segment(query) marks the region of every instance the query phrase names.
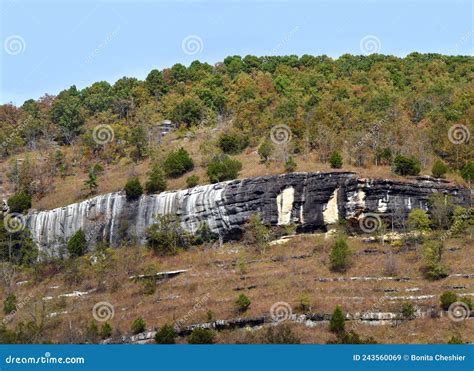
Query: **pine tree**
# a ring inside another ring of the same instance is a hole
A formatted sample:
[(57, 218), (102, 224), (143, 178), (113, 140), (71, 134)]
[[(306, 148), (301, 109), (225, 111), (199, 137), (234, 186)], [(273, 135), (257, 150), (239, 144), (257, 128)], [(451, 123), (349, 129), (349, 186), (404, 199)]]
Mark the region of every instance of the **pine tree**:
[(330, 322), (330, 331), (336, 333), (340, 333), (344, 331), (345, 325), (345, 320), (344, 315), (340, 306), (338, 305), (337, 305), (331, 317)]

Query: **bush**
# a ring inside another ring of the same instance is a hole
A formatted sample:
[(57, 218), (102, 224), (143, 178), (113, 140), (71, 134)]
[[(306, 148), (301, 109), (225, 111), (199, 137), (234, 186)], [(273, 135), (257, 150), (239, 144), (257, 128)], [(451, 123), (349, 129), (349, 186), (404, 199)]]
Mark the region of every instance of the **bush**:
[(112, 334), (112, 329), (111, 325), (107, 322), (105, 322), (101, 327), (100, 332), (99, 334), (102, 339), (106, 339), (110, 337)]
[(269, 241), (271, 237), (271, 232), (269, 228), (265, 225), (258, 214), (254, 214), (249, 217), (249, 219), (244, 226), (243, 242), (247, 245), (258, 250), (261, 254), (265, 251), (268, 246)]
[(448, 168), (446, 164), (442, 161), (438, 159), (434, 164), (431, 171), (432, 172), (432, 176), (438, 178), (444, 178), (446, 173), (448, 172)]
[(26, 193), (27, 192), (21, 191), (7, 199), (7, 203), (9, 208), (9, 212), (12, 213), (22, 213), (30, 208), (31, 208), (32, 202), (31, 196)]
[(348, 266), (348, 261), (350, 253), (345, 237), (341, 237), (343, 236), (337, 238), (331, 250), (330, 255), (330, 266), (331, 270), (338, 272), (342, 272), (346, 270)]
[(464, 342), (460, 336), (453, 335), (448, 341), (447, 344), (464, 344)]
[(131, 333), (135, 335), (144, 332), (146, 328), (146, 324), (143, 318), (141, 317), (137, 317), (133, 322), (131, 326)]
[(452, 304), (458, 300), (457, 296), (454, 292), (448, 291), (446, 291), (442, 293), (440, 297), (440, 305), (443, 310), (448, 310), (451, 304)]
[(403, 318), (408, 319), (409, 319), (413, 318), (415, 313), (415, 309), (413, 305), (411, 303), (407, 302), (405, 303), (403, 303), (402, 306), (401, 311)]
[(192, 331), (187, 340), (189, 344), (214, 344), (215, 334), (212, 330), (198, 327)]
[(337, 305), (331, 317), (329, 327), (330, 331), (336, 333), (341, 333), (344, 331), (345, 327), (345, 318), (341, 308), (339, 305)]
[(227, 180), (231, 180), (237, 178), (239, 173), (242, 168), (241, 162), (226, 155), (221, 156), (215, 156), (209, 163), (207, 169), (207, 174), (209, 178), (211, 183), (214, 183)]
[(193, 169), (194, 168), (194, 164), (188, 152), (184, 148), (180, 148), (173, 151), (168, 154), (163, 164), (163, 166), (165, 173), (168, 177), (178, 177)]
[(285, 324), (282, 324), (277, 326), (270, 326), (266, 331), (263, 336), (262, 342), (268, 344), (300, 344), (300, 340), (293, 332), (289, 326)]
[(67, 245), (67, 249), (69, 253), (70, 257), (74, 258), (77, 257), (84, 255), (84, 254), (87, 250), (87, 242), (85, 234), (83, 230), (79, 228), (79, 230), (75, 232), (73, 236), (68, 240)]
[(337, 339), (334, 341), (329, 341), (326, 343), (331, 344), (377, 344), (377, 343), (373, 337), (369, 337), (365, 339), (363, 339), (354, 331), (352, 330), (348, 332), (342, 332), (337, 335)]
[(176, 254), (179, 248), (187, 248), (190, 244), (190, 237), (183, 229), (177, 217), (173, 215), (157, 215), (157, 222), (149, 227), (146, 231), (147, 243), (150, 248), (158, 255), (171, 255)]
[(249, 298), (244, 294), (240, 294), (237, 299), (235, 303), (236, 304), (236, 308), (239, 313), (243, 313), (247, 311), (251, 304), (251, 302)]
[(262, 162), (264, 162), (264, 163), (268, 161), (274, 149), (273, 145), (269, 140), (265, 140), (258, 148), (258, 153)]
[(343, 160), (341, 155), (336, 151), (334, 151), (331, 155), (329, 160), (331, 168), (341, 169), (339, 168), (341, 168), (343, 164)]
[(11, 313), (16, 310), (16, 295), (13, 293), (9, 293), (5, 299), (4, 301), (4, 305), (3, 309), (5, 314), (7, 315)]
[(418, 175), (421, 170), (421, 165), (419, 161), (414, 156), (407, 157), (400, 155), (395, 157), (393, 163), (394, 167), (393, 169), (395, 173), (403, 176), (412, 175)]
[(285, 171), (286, 173), (290, 173), (295, 171), (297, 167), (297, 165), (293, 157), (291, 156), (289, 156), (284, 165), (285, 167)]
[(126, 195), (128, 201), (129, 199), (129, 201), (138, 199), (143, 193), (143, 189), (138, 178), (139, 177), (132, 177), (128, 179), (124, 188)]
[(145, 189), (148, 194), (153, 193), (165, 191), (167, 187), (167, 183), (164, 172), (158, 164), (154, 164), (148, 174), (148, 179), (145, 184)]
[(166, 324), (160, 328), (156, 333), (154, 339), (157, 344), (175, 344), (176, 333), (172, 325), (168, 324)]
[(470, 297), (464, 296), (466, 297), (462, 297), (459, 301), (465, 304), (466, 304), (470, 311), (471, 310), (473, 309), (473, 305), (472, 301)]
[(423, 245), (423, 249), (424, 271), (425, 277), (431, 280), (436, 280), (444, 278), (448, 276), (447, 269), (441, 264), (441, 260), (442, 254), (444, 248), (443, 241), (437, 240), (428, 240)]
[(411, 230), (424, 231), (428, 231), (430, 228), (431, 221), (430, 220), (427, 213), (423, 210), (422, 209), (414, 208), (409, 213), (407, 222), (408, 226)]
[(95, 321), (91, 321), (88, 325), (86, 329), (85, 337), (88, 342), (96, 342), (99, 334), (97, 325)]
[(474, 180), (474, 162), (472, 161), (470, 161), (466, 163), (466, 164), (461, 170), (461, 175), (463, 178), (465, 180), (469, 182)]
[(199, 181), (200, 179), (198, 175), (192, 174), (194, 175), (189, 176), (186, 180), (187, 187), (190, 188), (197, 186), (199, 183)]
[(298, 309), (303, 312), (307, 312), (309, 311), (311, 307), (310, 303), (310, 299), (308, 295), (309, 294), (303, 293), (299, 296), (298, 301)]
[(248, 139), (245, 135), (239, 133), (233, 132), (227, 132), (229, 133), (224, 133), (219, 136), (218, 144), (222, 151), (227, 154), (237, 154), (243, 151), (249, 144)]

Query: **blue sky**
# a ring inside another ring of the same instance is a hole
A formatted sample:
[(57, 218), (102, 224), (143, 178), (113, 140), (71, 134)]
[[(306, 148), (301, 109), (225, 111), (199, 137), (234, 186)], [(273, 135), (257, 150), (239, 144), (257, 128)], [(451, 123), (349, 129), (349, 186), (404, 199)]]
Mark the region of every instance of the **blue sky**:
[(375, 1), (366, 0), (350, 1), (177, 1), (66, 1), (0, 0), (1, 28), (0, 103), (12, 102), (17, 105), (30, 98), (36, 99), (46, 93), (55, 94), (72, 85), (82, 88), (100, 80), (112, 82), (125, 75), (144, 79), (151, 69), (169, 67), (178, 62), (187, 65), (195, 59), (214, 63), (229, 55), (264, 55), (305, 54), (339, 56), (345, 53), (362, 54), (377, 50), (381, 53), (403, 56), (413, 51), (449, 54), (473, 55), (473, 2), (461, 0)]

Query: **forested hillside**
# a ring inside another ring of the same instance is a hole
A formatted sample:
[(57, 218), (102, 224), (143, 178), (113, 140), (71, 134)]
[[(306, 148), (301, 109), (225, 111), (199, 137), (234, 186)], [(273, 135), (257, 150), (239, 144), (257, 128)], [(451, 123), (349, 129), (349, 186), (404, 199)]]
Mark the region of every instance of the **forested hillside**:
[[(138, 165), (151, 158), (157, 167), (164, 167), (165, 156), (156, 141), (156, 126), (165, 119), (179, 125), (177, 138), (184, 138), (187, 142), (173, 143), (168, 149), (184, 146), (188, 151), (200, 130), (211, 130), (208, 136), (194, 145), (202, 158), (198, 165), (205, 167), (223, 152), (232, 157), (247, 149), (257, 150), (262, 163), (275, 162), (281, 164), (282, 171), (298, 170), (298, 159), (310, 159), (318, 163), (329, 163), (334, 168), (350, 166), (351, 170), (377, 166), (390, 166), (397, 157), (398, 173), (402, 175), (430, 174), (435, 163), (439, 171), (432, 170), (435, 176), (445, 176), (446, 172), (460, 182), (459, 171), (466, 181), (471, 180), (473, 147), (470, 138), (474, 120), (473, 57), (413, 53), (404, 58), (380, 55), (360, 56), (344, 55), (337, 59), (321, 56), (228, 57), (214, 66), (194, 60), (189, 67), (178, 64), (163, 70), (152, 70), (144, 81), (126, 76), (112, 84), (101, 80), (81, 90), (73, 86), (60, 92), (57, 96), (49, 95), (27, 101), (20, 107), (7, 104), (0, 106), (0, 136), (4, 195), (23, 190), (37, 199), (54, 190), (53, 180), (79, 174), (87, 175), (86, 186), (93, 194), (97, 189), (97, 178), (104, 168), (126, 164)], [(190, 170), (192, 166), (183, 172), (164, 169), (167, 176), (175, 178)], [(208, 169), (205, 182), (225, 179), (227, 175), (215, 177)], [(233, 163), (235, 171), (227, 177), (238, 174), (241, 164)], [(199, 181), (196, 176), (189, 185)]]

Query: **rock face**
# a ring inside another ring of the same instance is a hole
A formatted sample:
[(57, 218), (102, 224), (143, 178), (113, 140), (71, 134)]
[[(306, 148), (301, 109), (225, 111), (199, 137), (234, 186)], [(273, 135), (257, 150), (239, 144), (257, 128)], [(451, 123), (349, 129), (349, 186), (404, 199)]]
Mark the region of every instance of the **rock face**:
[(156, 195), (144, 195), (137, 201), (127, 201), (123, 191), (98, 196), (85, 201), (49, 211), (33, 212), (28, 215), (27, 225), (39, 247), (46, 254), (56, 254), (59, 248), (81, 227), (91, 244), (101, 239), (114, 247), (127, 240), (146, 243), (145, 231), (155, 220), (156, 215), (171, 214), (178, 216), (184, 229), (193, 233), (204, 223), (214, 232), (226, 239), (232, 239), (241, 234), (242, 226), (252, 214), (259, 214), (264, 222), (274, 226), (294, 223), (299, 231), (326, 230), (329, 225), (337, 223), (341, 219), (357, 222), (369, 213), (385, 218), (395, 213), (405, 215), (413, 208), (428, 210), (428, 197), (437, 192), (451, 196), (454, 203), (470, 207), (471, 197), (469, 189), (430, 180), (417, 180), (409, 182), (358, 178), (354, 173), (335, 172), (331, 173), (295, 173), (273, 176), (258, 177), (200, 186), (184, 190), (164, 192)]

